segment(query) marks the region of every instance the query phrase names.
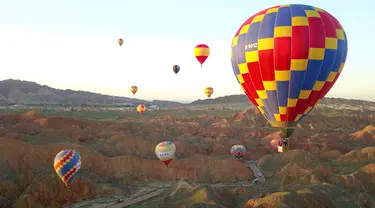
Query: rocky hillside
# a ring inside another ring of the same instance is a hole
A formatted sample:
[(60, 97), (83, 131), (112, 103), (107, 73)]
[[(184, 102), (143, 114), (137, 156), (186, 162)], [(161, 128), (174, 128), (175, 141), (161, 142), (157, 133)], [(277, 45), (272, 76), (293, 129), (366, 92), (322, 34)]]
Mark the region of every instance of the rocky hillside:
[[(375, 178), (373, 168), (375, 161), (375, 142), (374, 131), (375, 117), (365, 112), (346, 113), (342, 115), (335, 108), (314, 111), (300, 123), (291, 138), (291, 151), (281, 156), (272, 152), (268, 146), (269, 141), (276, 136), (277, 130), (269, 126), (258, 112), (253, 109), (222, 116), (221, 111), (204, 111), (199, 114), (188, 111), (173, 115), (174, 111), (155, 113), (153, 117), (149, 116), (126, 117), (119, 115), (112, 117), (100, 116), (100, 120), (81, 120), (56, 115), (52, 116), (33, 111), (16, 114), (1, 113), (0, 118), (0, 182), (0, 204), (11, 204), (15, 207), (36, 207), (49, 206), (58, 207), (94, 197), (125, 196), (146, 188), (154, 181), (161, 183), (168, 182), (183, 178), (198, 184), (210, 184), (218, 182), (229, 183), (237, 181), (250, 181), (253, 177), (253, 173), (244, 163), (234, 160), (228, 153), (233, 144), (243, 144), (247, 149), (245, 160), (255, 159), (267, 178), (267, 186), (254, 189), (223, 192), (219, 189), (211, 193), (224, 192), (220, 196), (221, 204), (232, 203), (223, 207), (235, 207), (239, 204), (250, 207), (273, 207), (278, 203), (293, 204), (297, 207), (305, 207), (305, 203), (311, 203), (317, 207), (340, 207), (343, 199), (330, 194), (337, 193), (347, 196), (346, 203), (366, 203), (372, 205), (368, 195), (374, 197), (375, 183), (368, 179)], [(66, 189), (54, 172), (52, 162), (56, 153), (65, 148), (72, 148), (79, 152), (82, 158), (82, 167), (70, 190)], [(155, 145), (164, 140), (173, 141), (177, 148), (175, 159), (168, 168), (158, 161), (154, 152)], [(331, 200), (332, 203), (325, 206), (316, 203), (323, 203)], [(361, 197), (364, 199), (359, 202), (355, 201)], [(71, 112), (72, 116), (81, 113)], [(362, 192), (362, 196), (353, 195)]]
[(136, 105), (140, 103), (151, 105), (155, 104), (162, 106), (177, 106), (182, 103), (156, 100), (152, 102), (143, 100), (124, 97), (112, 96), (84, 91), (77, 91), (68, 89), (66, 90), (56, 89), (45, 85), (41, 85), (33, 82), (9, 79), (7, 80), (0, 81), (0, 103), (7, 104), (5, 103), (22, 104), (52, 104), (85, 105), (104, 105), (125, 104)]

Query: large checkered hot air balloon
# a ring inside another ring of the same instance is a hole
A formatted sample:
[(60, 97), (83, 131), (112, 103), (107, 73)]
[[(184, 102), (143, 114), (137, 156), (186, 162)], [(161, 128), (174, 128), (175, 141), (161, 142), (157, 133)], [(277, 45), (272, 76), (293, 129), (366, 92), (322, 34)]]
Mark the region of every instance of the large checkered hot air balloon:
[(315, 107), (328, 92), (337, 80), (342, 70), (346, 60), (348, 47), (346, 34), (339, 21), (326, 11), (312, 6), (293, 4), (272, 7), (261, 11), (252, 16), (243, 23), (236, 33), (232, 43), (231, 54), (232, 67), (238, 81), (249, 98), (273, 127), (281, 128), (281, 137), (287, 138), (292, 134), (295, 126), (302, 119)]
[(57, 174), (66, 186), (68, 186), (74, 179), (77, 173), (81, 167), (81, 158), (78, 152), (75, 151), (70, 149), (67, 149), (60, 152), (55, 156), (54, 163), (54, 168)]
[(172, 142), (168, 141), (163, 141), (157, 145), (155, 149), (155, 153), (161, 162), (162, 161), (167, 167), (172, 160), (173, 160), (176, 149), (175, 145)]

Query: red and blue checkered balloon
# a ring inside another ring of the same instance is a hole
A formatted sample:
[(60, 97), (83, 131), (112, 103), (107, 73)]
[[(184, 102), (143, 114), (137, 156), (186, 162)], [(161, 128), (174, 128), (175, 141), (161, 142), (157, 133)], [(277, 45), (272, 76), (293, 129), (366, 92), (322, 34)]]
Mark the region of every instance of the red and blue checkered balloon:
[(289, 4), (268, 8), (253, 15), (241, 25), (232, 41), (231, 56), (232, 67), (237, 80), (250, 100), (258, 109), (271, 125), (281, 129), (283, 137), (289, 137), (297, 123), (303, 119), (323, 98), (333, 86), (341, 73), (347, 58), (348, 45), (346, 33), (338, 20), (329, 13), (317, 7), (299, 4)]

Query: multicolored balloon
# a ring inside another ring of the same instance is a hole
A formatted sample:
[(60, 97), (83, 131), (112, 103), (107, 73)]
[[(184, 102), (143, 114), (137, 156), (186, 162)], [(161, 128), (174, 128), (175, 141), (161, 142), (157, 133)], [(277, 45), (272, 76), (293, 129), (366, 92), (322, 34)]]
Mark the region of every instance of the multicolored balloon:
[(209, 87), (206, 87), (204, 91), (207, 97), (210, 98), (213, 93), (214, 93), (214, 89), (213, 88), (208, 86)]
[(78, 152), (75, 151), (70, 149), (67, 149), (60, 152), (55, 156), (54, 163), (54, 167), (55, 171), (60, 178), (67, 187), (74, 179), (75, 178), (78, 171), (81, 167), (81, 158)]
[(280, 153), (284, 152), (284, 144), (280, 138), (275, 138), (274, 140), (273, 138), (269, 144), (272, 150), (276, 152)]
[(135, 95), (138, 90), (138, 87), (136, 86), (132, 86), (131, 85), (130, 90), (133, 94), (133, 97)]
[(173, 68), (174, 73), (177, 74), (180, 70), (180, 66), (178, 65), (174, 65)]
[(231, 59), (233, 70), (238, 81), (250, 100), (254, 104), (273, 127), (280, 128), (282, 137), (287, 138), (291, 136), (297, 123), (301, 121), (321, 100), (325, 96), (335, 83), (343, 69), (347, 56), (348, 44), (345, 32), (339, 21), (326, 11), (316, 7), (298, 4), (291, 4), (272, 7), (258, 12), (243, 23), (236, 33), (232, 43), (231, 54)]
[(210, 49), (207, 45), (203, 44), (200, 44), (195, 47), (194, 52), (196, 58), (199, 62), (201, 65), (202, 68), (203, 64), (206, 60), (210, 54)]
[(146, 106), (142, 104), (140, 104), (137, 106), (137, 110), (141, 116), (146, 110)]
[(124, 42), (123, 39), (119, 38), (117, 41), (120, 47), (121, 46), (122, 46)]
[(158, 157), (160, 161), (162, 161), (167, 167), (169, 164), (173, 159), (175, 154), (176, 148), (174, 144), (172, 142), (168, 141), (163, 141), (156, 146), (155, 151), (156, 156)]
[(231, 155), (238, 160), (239, 160), (243, 159), (245, 155), (246, 149), (243, 145), (234, 145), (233, 147), (232, 145), (231, 151)]

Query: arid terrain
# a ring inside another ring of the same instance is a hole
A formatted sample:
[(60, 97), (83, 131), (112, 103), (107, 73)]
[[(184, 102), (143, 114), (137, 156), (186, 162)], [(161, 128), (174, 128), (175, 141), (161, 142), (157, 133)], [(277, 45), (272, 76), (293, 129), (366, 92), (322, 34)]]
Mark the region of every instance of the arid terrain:
[[(58, 207), (66, 206), (77, 207), (104, 207), (115, 203), (118, 199), (122, 200), (166, 188), (160, 195), (131, 206), (140, 207), (276, 207), (375, 207), (375, 123), (375, 104), (370, 102), (364, 107), (354, 101), (338, 99), (330, 99), (316, 109), (298, 125), (291, 139), (291, 150), (282, 154), (273, 153), (268, 146), (268, 142), (277, 136), (277, 129), (271, 128), (260, 114), (253, 108), (245, 109), (251, 105), (228, 105), (231, 109), (225, 109), (220, 105), (187, 105), (183, 107), (147, 112), (140, 117), (136, 112), (86, 112), (58, 111), (41, 109), (31, 110), (2, 108), (0, 114), (0, 194), (2, 207)], [(71, 148), (79, 152), (82, 158), (82, 168), (72, 185), (70, 190), (65, 187), (54, 172), (53, 165), (53, 158), (61, 149)], [(154, 152), (155, 145), (164, 140), (173, 141), (177, 148), (175, 159), (168, 168), (157, 159)], [(256, 160), (267, 179), (264, 184), (259, 183), (251, 186), (228, 186), (224, 184), (250, 181), (254, 178), (253, 173), (245, 162), (249, 160)], [(229, 155), (230, 147), (235, 144), (243, 144), (248, 150), (244, 162), (237, 161)]]
[[(278, 130), (270, 127), (264, 118), (253, 108), (244, 95), (235, 95), (215, 99), (199, 100), (189, 104), (177, 104), (157, 110), (147, 111), (141, 116), (132, 108), (101, 106), (87, 107), (68, 107), (63, 103), (51, 105), (28, 105), (22, 102), (0, 107), (0, 207), (113, 207), (172, 208), (192, 207), (196, 208), (217, 207), (291, 207), (298, 208), (339, 207), (375, 207), (375, 102), (327, 98), (299, 124), (290, 140), (291, 149), (281, 154), (272, 152), (267, 143), (278, 136)], [(70, 188), (66, 188), (54, 171), (53, 162), (55, 155), (60, 151), (67, 148), (74, 149), (80, 153), (82, 160), (82, 167)], [(176, 145), (177, 151), (171, 165), (167, 167), (157, 159), (154, 152), (155, 146), (163, 140), (170, 140)], [(242, 144), (248, 149), (244, 161), (238, 161), (230, 156), (230, 147), (235, 144)], [(259, 170), (263, 172), (266, 179), (265, 183), (251, 184), (254, 176), (249, 166), (249, 160), (256, 160)], [(7, 93), (3, 100), (9, 100), (12, 94)]]

